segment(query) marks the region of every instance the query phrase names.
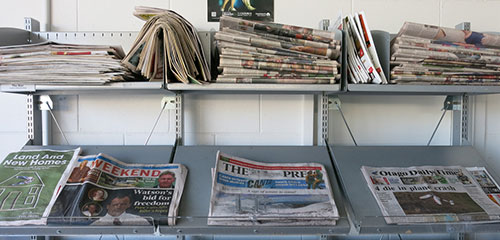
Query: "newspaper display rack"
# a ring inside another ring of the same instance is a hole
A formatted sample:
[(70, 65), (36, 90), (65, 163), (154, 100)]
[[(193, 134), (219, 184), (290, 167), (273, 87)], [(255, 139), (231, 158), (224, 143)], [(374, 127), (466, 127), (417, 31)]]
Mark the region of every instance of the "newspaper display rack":
[[(204, 183), (209, 183), (210, 175), (204, 170), (213, 166), (213, 156), (218, 149), (232, 154), (245, 156), (251, 159), (260, 157), (255, 153), (247, 155), (241, 153), (256, 151), (257, 147), (178, 147), (175, 162), (184, 162), (191, 171), (180, 208), (177, 226), (159, 226), (160, 234), (182, 235), (187, 234), (291, 234), (323, 234), (328, 235), (349, 233), (349, 223), (343, 204), (347, 204), (349, 212), (356, 208), (375, 210), (379, 208), (369, 200), (359, 205), (359, 201), (343, 201), (342, 193), (334, 192), (335, 201), (339, 209), (340, 218), (333, 227), (260, 227), (223, 227), (206, 225), (209, 200), (209, 186)], [(387, 225), (382, 215), (375, 211), (361, 214), (354, 214), (352, 220), (361, 233), (379, 234), (384, 233), (448, 233), (471, 232), (499, 232), (499, 224), (480, 224), (470, 225), (466, 223), (449, 224), (397, 226)], [(92, 227), (71, 225), (62, 227), (58, 226), (35, 227), (31, 226), (15, 227), (0, 227), (2, 235), (62, 235), (107, 234), (113, 235), (122, 234), (152, 234), (156, 232), (153, 226)], [(439, 94), (484, 93), (499, 93), (500, 88), (487, 86), (407, 86), (385, 85), (363, 85), (349, 85), (347, 90), (353, 93)], [(264, 85), (251, 89), (229, 84), (215, 87), (179, 84), (169, 84), (168, 89), (182, 93), (192, 91), (211, 93), (223, 92), (230, 93), (248, 92), (257, 93), (326, 93), (336, 94), (341, 93), (335, 84), (322, 89), (311, 86), (305, 89), (301, 86), (274, 86)], [(99, 86), (94, 89), (88, 89), (84, 87), (34, 86), (27, 91), (25, 86), (1, 86), (0, 92), (16, 92), (36, 94), (78, 94), (82, 92), (99, 90), (99, 92), (144, 91), (151, 93), (151, 89), (163, 91), (167, 86), (160, 84), (149, 82), (139, 86)], [(130, 157), (146, 153), (149, 157), (157, 155), (166, 156), (173, 156), (173, 146), (152, 147), (148, 146), (84, 146), (83, 150), (85, 154), (107, 153), (125, 161)], [(283, 147), (268, 147), (267, 151), (279, 156), (289, 162), (298, 155), (303, 156), (320, 156), (317, 161), (332, 165), (325, 148), (309, 147), (301, 147), (297, 150), (290, 150), (298, 147), (286, 147), (289, 151), (286, 156), (280, 155)], [(358, 152), (361, 148), (351, 148), (333, 147), (336, 157), (343, 155), (342, 159), (360, 158), (355, 155), (363, 155), (363, 159), (381, 158), (376, 155), (385, 149), (376, 148)], [(335, 176), (340, 174), (340, 180), (354, 172), (349, 172), (349, 167), (339, 165), (336, 158), (332, 167), (328, 169), (333, 185), (338, 184)], [(467, 146), (464, 155), (457, 154), (440, 160), (442, 165), (454, 164), (457, 159), (464, 160), (468, 157), (480, 159), (476, 151)], [(449, 153), (442, 153), (438, 148), (427, 148), (414, 152), (412, 156), (424, 156), (435, 155), (441, 157)], [(473, 164), (459, 163), (464, 166), (484, 166), (484, 160), (478, 160)], [(384, 154), (386, 160), (399, 161), (398, 157)], [(360, 164), (353, 176), (363, 180), (359, 170)], [(353, 186), (362, 188), (367, 186), (353, 180)], [(52, 149), (66, 149), (67, 146), (51, 146)], [(41, 147), (26, 145), (26, 149), (38, 149)], [(398, 153), (405, 156), (406, 149), (402, 148)], [(413, 159), (413, 164), (421, 163), (421, 159)], [(352, 191), (344, 190), (348, 198)], [(360, 198), (365, 200), (370, 197), (364, 195)], [(377, 35), (373, 34), (374, 40), (377, 41)], [(379, 46), (376, 47), (381, 59)], [(384, 166), (397, 166), (391, 163)], [(389, 152), (398, 148), (389, 148)], [(72, 33), (65, 35), (71, 38)], [(22, 91), (14, 91), (19, 87)], [(280, 160), (272, 159), (274, 163)], [(63, 33), (59, 33), (62, 40)], [(385, 36), (389, 33), (381, 33)]]
[[(438, 223), (424, 223), (404, 225), (392, 224), (387, 224), (377, 202), (371, 193), (361, 170), (362, 165), (381, 167), (395, 166), (405, 168), (413, 166), (417, 161), (419, 165), (448, 166), (458, 165), (466, 167), (488, 167), (477, 151), (472, 146), (457, 146), (423, 147), (419, 146), (383, 147), (350, 147), (330, 146), (333, 156), (334, 163), (339, 173), (340, 181), (347, 199), (348, 210), (352, 215), (351, 220), (360, 233), (454, 233), (500, 232), (500, 226), (499, 222), (483, 223), (479, 224), (475, 222), (465, 221)], [(500, 215), (488, 215), (492, 218), (498, 218)], [(491, 175), (497, 180), (497, 175)]]

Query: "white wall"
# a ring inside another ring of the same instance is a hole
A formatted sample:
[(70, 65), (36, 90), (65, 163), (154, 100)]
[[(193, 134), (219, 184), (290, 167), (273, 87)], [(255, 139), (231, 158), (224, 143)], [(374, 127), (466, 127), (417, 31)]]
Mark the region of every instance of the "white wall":
[[(314, 101), (311, 95), (229, 95), (189, 95), (185, 97), (186, 144), (308, 145), (313, 143), (313, 110)], [(371, 29), (379, 29), (396, 33), (405, 20), (452, 27), (462, 21), (471, 21), (473, 29), (481, 31), (500, 31), (499, 18), (496, 14), (500, 6), (500, 1), (476, 0), (319, 0), (312, 1), (293, 0), (275, 0), (275, 21), (316, 28), (322, 18), (336, 19), (338, 15), (362, 10), (366, 12)], [(56, 113), (71, 144), (143, 144), (160, 110), (161, 95), (93, 95), (54, 97)], [(440, 116), (444, 96), (340, 96), (343, 109), (359, 145), (421, 145), (426, 144)], [(145, 1), (131, 0), (51, 0), (51, 31), (139, 31), (143, 23), (131, 15), (135, 5), (146, 5), (173, 9), (188, 19), (200, 30), (218, 29), (218, 23), (206, 23), (206, 0), (149, 0)], [(0, 108), (6, 117), (0, 118), (0, 153), (16, 150), (25, 143), (25, 97), (0, 94)], [(487, 125), (476, 124), (476, 143), (488, 159), (494, 160), (500, 156), (500, 151), (494, 146), (500, 143), (500, 128), (495, 123), (500, 117), (500, 110), (494, 106), (500, 101), (500, 96), (486, 96), (476, 101), (477, 114), (474, 118)], [(23, 28), (23, 17), (27, 16), (42, 19), (43, 1), (31, 0), (21, 0), (4, 3), (0, 9), (0, 27), (14, 27)], [(174, 138), (173, 113), (168, 111), (162, 117), (150, 144), (172, 144)], [(331, 137), (334, 143), (348, 145), (352, 144), (338, 112), (333, 112), (330, 118)], [(451, 117), (448, 113), (432, 144), (446, 145), (450, 143)], [(65, 143), (54, 127), (54, 142)]]

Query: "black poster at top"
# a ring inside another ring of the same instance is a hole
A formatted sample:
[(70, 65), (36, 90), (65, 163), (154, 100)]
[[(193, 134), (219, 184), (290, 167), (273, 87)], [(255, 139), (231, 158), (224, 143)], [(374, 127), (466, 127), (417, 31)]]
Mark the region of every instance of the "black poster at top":
[(250, 20), (270, 22), (274, 21), (274, 0), (208, 0), (208, 22), (218, 22), (220, 17), (224, 15)]

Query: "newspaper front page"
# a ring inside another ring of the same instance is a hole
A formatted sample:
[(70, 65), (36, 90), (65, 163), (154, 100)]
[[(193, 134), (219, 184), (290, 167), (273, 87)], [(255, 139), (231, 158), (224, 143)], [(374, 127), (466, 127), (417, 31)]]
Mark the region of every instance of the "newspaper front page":
[(73, 150), (27, 150), (10, 153), (0, 164), (0, 225), (5, 226), (11, 226), (32, 224), (39, 225), (45, 224), (51, 208), (60, 189), (65, 182), (69, 175), (73, 165), (77, 160), (81, 149), (78, 148)]
[(462, 221), (474, 223), (493, 221), (500, 219), (500, 207), (488, 198), (474, 178), (465, 168), (458, 166), (424, 166), (403, 168), (373, 167), (362, 166), (361, 170), (369, 187), (377, 202), (385, 219), (388, 224), (401, 224), (439, 222), (457, 222)]
[(74, 168), (65, 186), (51, 211), (49, 223), (58, 224), (103, 225), (129, 226), (142, 225), (151, 225), (155, 223), (174, 225), (180, 200), (184, 186), (187, 173), (187, 169), (183, 165), (177, 164), (127, 164), (104, 154), (95, 155), (79, 158), (79, 165)]
[(279, 163), (269, 164), (252, 161), (218, 152), (217, 155), (216, 166), (213, 172), (213, 177), (208, 224), (213, 225), (334, 225), (339, 217), (326, 171), (323, 165), (315, 163)]

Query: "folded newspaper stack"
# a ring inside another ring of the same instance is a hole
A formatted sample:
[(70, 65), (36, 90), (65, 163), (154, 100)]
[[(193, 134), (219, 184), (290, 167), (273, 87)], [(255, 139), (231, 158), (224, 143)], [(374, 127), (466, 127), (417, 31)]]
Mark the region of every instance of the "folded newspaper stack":
[(486, 195), (500, 192), (498, 187), (491, 178), (488, 183), (480, 184), (476, 180), (481, 178), (481, 174), (486, 172), (472, 174), (465, 168), (458, 166), (426, 166), (402, 168), (378, 167), (372, 167), (362, 166), (361, 170), (370, 189), (378, 204), (385, 219), (388, 224), (404, 224), (438, 222), (436, 223), (457, 222), (483, 223), (494, 221), (500, 221), (500, 207), (495, 200)]
[(231, 156), (218, 152), (213, 176), (208, 225), (334, 225), (339, 217), (333, 197), (329, 180), (325, 168), (321, 164), (313, 163), (267, 164)]
[(406, 22), (399, 32), (397, 37), (391, 42), (391, 81), (399, 84), (466, 85), (500, 85), (500, 51), (500, 35), (495, 35), (415, 23)]
[(139, 73), (151, 81), (164, 81), (168, 82), (176, 80), (184, 83), (188, 83), (192, 82), (197, 83), (210, 80), (210, 73), (208, 64), (206, 60), (199, 36), (194, 26), (181, 16), (173, 11), (163, 9), (143, 7), (136, 7), (136, 13), (134, 13), (137, 17), (144, 20), (149, 19), (142, 28), (130, 51), (123, 60), (124, 64), (134, 71)]
[(135, 80), (130, 71), (124, 66), (120, 62), (124, 55), (123, 50), (119, 47), (109, 46), (87, 45), (60, 44), (52, 42), (44, 42), (42, 43), (0, 47), (0, 84), (33, 84), (56, 85), (100, 85), (114, 81)]
[(105, 225), (123, 226), (150, 225), (156, 223), (174, 225), (188, 170), (183, 165), (177, 164), (127, 164), (104, 154), (91, 156), (82, 157), (78, 160), (79, 164), (74, 167), (65, 187), (55, 203), (50, 214), (49, 223), (56, 224)]
[(338, 33), (275, 23), (261, 23), (225, 16), (221, 16), (220, 21), (220, 31), (215, 34), (220, 55), (220, 60), (218, 68), (220, 73), (215, 82), (220, 83), (275, 83), (298, 84), (334, 84), (340, 79), (339, 64), (336, 60), (341, 54), (341, 41), (334, 39)]
[(46, 223), (52, 206), (55, 202), (55, 198), (60, 194), (60, 188), (64, 185), (70, 174), (72, 167), (76, 162), (81, 149), (79, 148), (72, 150), (27, 150), (10, 153), (1, 163), (0, 168), (0, 226), (6, 226), (25, 225), (30, 224), (41, 225)]
[(348, 68), (349, 81), (352, 83), (363, 83), (384, 84), (388, 83), (383, 71), (376, 51), (375, 46), (364, 12), (354, 13), (354, 16), (349, 14), (344, 19), (344, 25), (343, 27), (346, 34), (346, 45)]

